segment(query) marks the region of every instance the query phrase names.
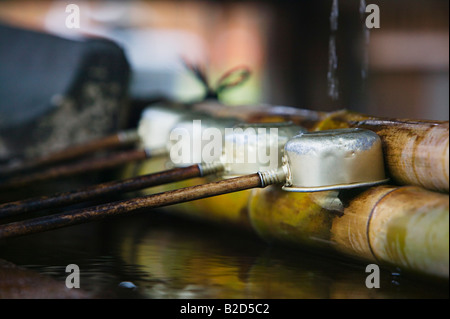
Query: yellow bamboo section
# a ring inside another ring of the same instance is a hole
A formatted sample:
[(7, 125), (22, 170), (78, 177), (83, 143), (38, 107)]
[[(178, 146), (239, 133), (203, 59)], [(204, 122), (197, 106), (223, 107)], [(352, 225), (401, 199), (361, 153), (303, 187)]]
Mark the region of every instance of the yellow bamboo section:
[[(409, 271), (449, 279), (449, 196), (414, 186), (379, 186), (360, 191), (355, 194), (350, 191), (329, 191), (313, 193), (295, 193), (283, 191), (278, 184), (266, 188), (244, 191), (176, 205), (176, 211), (181, 214), (219, 224), (225, 224), (255, 232), (264, 240), (280, 242), (321, 252), (334, 251), (364, 261), (396, 266)], [(210, 181), (204, 178), (177, 183), (169, 188), (186, 187)], [(157, 164), (149, 160), (147, 169), (156, 169), (161, 168), (162, 161)], [(147, 193), (167, 190), (168, 188), (150, 189)]]
[(353, 198), (342, 201), (332, 192), (324, 192), (320, 194), (307, 194), (285, 193), (276, 186), (265, 189), (254, 190), (249, 203), (250, 220), (256, 231), (265, 239), (281, 241), (304, 246), (309, 248), (330, 249), (370, 262), (393, 265), (408, 270), (439, 277), (448, 278), (449, 273), (449, 199), (447, 195), (432, 192), (416, 187), (404, 187), (382, 186), (371, 188)]
[(448, 196), (427, 191), (417, 187), (379, 187), (370, 190), (353, 199), (341, 218), (335, 219), (332, 229), (332, 240), (337, 243), (337, 249), (352, 254), (363, 255), (374, 260), (437, 276), (449, 278), (449, 200)]
[[(281, 241), (287, 243), (294, 243), (309, 247), (324, 248), (329, 246), (330, 234), (333, 219), (337, 216), (337, 212), (331, 209), (324, 208), (320, 200), (318, 193), (315, 194), (286, 192), (282, 190), (279, 186), (275, 185), (262, 189), (257, 189), (253, 190), (248, 206), (249, 212), (249, 217), (254, 228), (261, 237), (268, 241)], [(321, 197), (326, 196), (335, 192), (322, 192)]]
[(378, 118), (344, 110), (336, 112), (327, 113), (288, 107), (273, 107), (267, 106), (249, 107), (227, 107), (222, 105), (205, 103), (195, 107), (214, 116), (232, 116), (245, 121), (254, 122), (291, 121), (296, 124), (303, 126), (311, 130), (321, 130), (354, 127), (369, 129), (377, 133), (382, 140), (387, 170), (394, 182), (401, 185), (414, 185), (441, 192), (449, 193), (449, 121), (432, 121), (401, 119)]
[[(255, 232), (265, 240), (282, 242), (320, 251), (332, 251), (373, 263), (393, 265), (412, 272), (449, 279), (449, 198), (448, 194), (449, 130), (448, 122), (396, 120), (379, 119), (344, 111), (329, 114), (289, 108), (276, 109), (270, 108), (255, 109), (215, 108), (203, 104), (202, 108), (215, 116), (235, 116), (250, 122), (290, 120), (311, 130), (320, 130), (351, 127), (359, 127), (373, 130), (382, 138), (386, 167), (394, 184), (353, 191), (330, 191), (314, 193), (296, 193), (284, 192), (279, 185), (215, 197), (177, 205), (178, 212), (189, 216), (219, 223), (225, 223)], [(164, 161), (150, 160), (138, 173), (146, 173), (166, 169)], [(171, 189), (212, 181), (209, 179), (198, 179), (171, 185)], [(163, 191), (169, 188), (160, 188), (149, 192)]]
[[(193, 218), (209, 221), (216, 223), (223, 223), (248, 230), (252, 229), (248, 218), (247, 203), (252, 190), (247, 190), (234, 193), (212, 197), (176, 205), (172, 206), (178, 211)], [(143, 194), (153, 194), (159, 192), (202, 184), (218, 180), (216, 177), (207, 177), (203, 178), (197, 178), (157, 187), (142, 191)], [(140, 168), (139, 174), (146, 172), (151, 172), (160, 171), (167, 168), (168, 159), (163, 158), (146, 161)]]
[(330, 116), (318, 123), (314, 129), (319, 130), (347, 127), (359, 127), (369, 129), (377, 133), (383, 142), (386, 165), (390, 175), (396, 182), (402, 185), (416, 185), (432, 190), (449, 192), (449, 122), (379, 119), (351, 113), (346, 111), (331, 113)]

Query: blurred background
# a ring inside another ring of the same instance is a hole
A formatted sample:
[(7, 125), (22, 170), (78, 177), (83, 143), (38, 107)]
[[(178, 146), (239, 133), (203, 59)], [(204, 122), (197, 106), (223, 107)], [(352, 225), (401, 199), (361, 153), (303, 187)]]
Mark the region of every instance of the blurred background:
[[(248, 104), (263, 103), (292, 106), (323, 111), (331, 111), (344, 108), (372, 115), (386, 117), (449, 120), (449, 2), (445, 0), (423, 0), (371, 1), (380, 7), (381, 27), (365, 34), (360, 10), (361, 0), (339, 1), (338, 29), (335, 33), (337, 64), (335, 78), (338, 82), (338, 98), (332, 98), (328, 91), (331, 0), (283, 2), (273, 1), (30, 1), (4, 1), (0, 2), (0, 21), (12, 25), (35, 29), (68, 37), (84, 35), (105, 37), (113, 40), (123, 47), (131, 66), (131, 97), (137, 99), (150, 99), (163, 96), (182, 101), (191, 101), (202, 97), (204, 88), (182, 65), (182, 58), (204, 66), (213, 84), (227, 70), (240, 65), (248, 66), (252, 71), (252, 78), (241, 86), (227, 92), (222, 98), (226, 104)], [(68, 15), (64, 9), (72, 2), (80, 7), (80, 29), (68, 29), (64, 23)]]

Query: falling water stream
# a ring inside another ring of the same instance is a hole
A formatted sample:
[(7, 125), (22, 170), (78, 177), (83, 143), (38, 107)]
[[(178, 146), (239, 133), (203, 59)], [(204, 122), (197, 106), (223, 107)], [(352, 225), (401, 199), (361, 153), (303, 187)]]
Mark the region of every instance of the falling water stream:
[[(337, 76), (338, 60), (336, 49), (336, 36), (338, 28), (339, 7), (338, 0), (333, 0), (330, 17), (330, 27), (329, 50), (329, 61), (327, 77), (328, 83), (328, 94), (335, 102), (339, 97), (339, 81)], [(361, 77), (363, 80), (367, 79), (368, 73), (369, 57), (369, 53), (370, 31), (367, 27), (365, 22), (366, 4), (366, 0), (360, 0), (359, 10), (362, 29), (362, 46), (361, 69)]]
[(330, 28), (331, 30), (329, 42), (329, 63), (327, 76), (328, 84), (328, 94), (333, 100), (337, 100), (339, 97), (339, 84), (337, 74), (338, 60), (336, 50), (336, 35), (338, 28), (338, 17), (339, 15), (338, 0), (333, 0), (330, 18)]
[(362, 48), (362, 54), (361, 75), (362, 79), (366, 79), (368, 75), (369, 55), (368, 51), (369, 47), (370, 35), (370, 30), (366, 27), (365, 20), (366, 1), (364, 0), (360, 0), (360, 5), (359, 9), (362, 26), (363, 41)]

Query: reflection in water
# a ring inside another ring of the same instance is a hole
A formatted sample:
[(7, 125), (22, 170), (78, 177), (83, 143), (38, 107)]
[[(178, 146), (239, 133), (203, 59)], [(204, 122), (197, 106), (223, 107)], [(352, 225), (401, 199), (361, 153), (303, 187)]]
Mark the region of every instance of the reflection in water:
[(99, 297), (144, 298), (316, 298), (413, 298), (448, 297), (448, 287), (434, 286), (428, 287), (412, 278), (381, 270), (381, 289), (368, 289), (365, 285), (366, 273), (363, 265), (292, 249), (269, 246), (250, 234), (242, 234), (235, 231), (164, 215), (158, 212), (128, 218), (79, 226), (27, 237), (8, 240), (0, 243), (0, 257), (59, 280), (63, 285), (66, 277), (65, 266), (73, 262), (80, 266), (82, 288)]

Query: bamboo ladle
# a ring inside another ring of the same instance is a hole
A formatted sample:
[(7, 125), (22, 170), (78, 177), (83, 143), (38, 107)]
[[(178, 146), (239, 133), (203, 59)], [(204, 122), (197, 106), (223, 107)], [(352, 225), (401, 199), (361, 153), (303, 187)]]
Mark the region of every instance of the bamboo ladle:
[[(141, 209), (151, 209), (209, 197), (276, 184), (284, 184), (283, 189), (291, 191), (304, 192), (309, 192), (360, 187), (366, 187), (387, 182), (384, 174), (383, 159), (380, 139), (374, 132), (358, 129), (345, 129), (339, 130), (305, 133), (293, 138), (284, 146), (283, 165), (276, 170), (255, 173), (196, 186), (106, 204), (84, 209), (76, 210), (8, 224), (0, 226), (0, 239), (34, 233), (102, 219), (115, 216), (126, 215)], [(345, 170), (346, 174), (339, 174), (328, 177), (320, 173), (322, 169), (334, 171), (341, 169)], [(321, 169), (314, 174), (307, 165), (308, 172), (304, 170), (304, 165), (316, 161)], [(356, 164), (359, 169), (353, 170)], [(331, 161), (330, 154), (334, 155)]]
[[(222, 158), (222, 162), (208, 163), (185, 163), (182, 165), (193, 164), (186, 167), (179, 167), (161, 172), (105, 183), (71, 191), (59, 193), (48, 196), (43, 196), (7, 203), (0, 205), (0, 219), (34, 211), (67, 205), (100, 198), (110, 195), (119, 194), (188, 179), (198, 177), (202, 177), (223, 171), (226, 158)], [(248, 137), (248, 132), (238, 128), (265, 128), (275, 127), (280, 130), (276, 140), (267, 140), (265, 144), (273, 143), (269, 147), (276, 147), (278, 150), (277, 155), (281, 151), (288, 139), (303, 130), (299, 127), (288, 123), (266, 123), (260, 124), (241, 125), (237, 127), (238, 131), (224, 139), (235, 139), (242, 140)], [(224, 154), (229, 156), (234, 156), (233, 147), (230, 149), (225, 148)], [(260, 168), (256, 163), (247, 168), (247, 170), (254, 171)], [(188, 123), (181, 121), (178, 127), (185, 127)], [(249, 146), (255, 150), (255, 146), (258, 141), (253, 140), (253, 145)], [(261, 145), (262, 147), (261, 152), (265, 152), (265, 145)], [(249, 148), (248, 142), (241, 147)], [(243, 174), (241, 164), (239, 173)], [(235, 173), (238, 169), (234, 168)], [(200, 152), (204, 151), (200, 148)], [(219, 122), (215, 124), (222, 124)]]

